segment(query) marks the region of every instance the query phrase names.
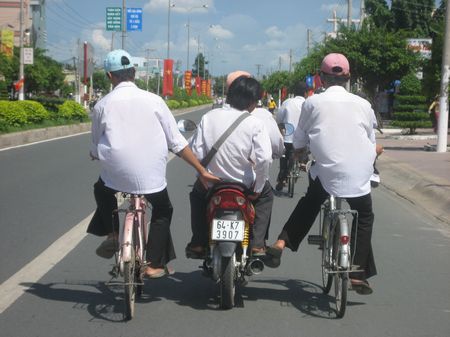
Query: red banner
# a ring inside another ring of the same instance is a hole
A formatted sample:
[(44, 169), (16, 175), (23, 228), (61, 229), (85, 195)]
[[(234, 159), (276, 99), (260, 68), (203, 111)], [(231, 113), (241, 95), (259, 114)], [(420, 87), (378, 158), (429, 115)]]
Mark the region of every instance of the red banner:
[(285, 97), (286, 99), (287, 93), (287, 87), (282, 87), (281, 94), (281, 101), (284, 101)]
[(172, 96), (173, 94), (173, 65), (174, 61), (171, 59), (165, 59), (164, 61), (164, 65), (163, 86), (163, 90), (162, 95), (165, 96)]
[(205, 80), (201, 80), (201, 93), (202, 95), (206, 95), (207, 93), (207, 81)]
[(191, 89), (192, 72), (190, 71), (185, 71), (184, 80), (185, 85), (185, 89), (188, 95), (191, 95)]
[(209, 78), (207, 81), (206, 92), (207, 90), (206, 95), (209, 97), (211, 97), (211, 81)]
[(201, 77), (199, 76), (197, 76), (195, 80), (195, 84), (198, 97), (199, 96), (201, 95)]

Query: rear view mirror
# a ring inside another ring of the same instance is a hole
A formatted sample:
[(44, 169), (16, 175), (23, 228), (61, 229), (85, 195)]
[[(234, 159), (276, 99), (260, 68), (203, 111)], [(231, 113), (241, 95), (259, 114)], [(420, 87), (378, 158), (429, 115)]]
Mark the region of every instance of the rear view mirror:
[(279, 123), (278, 126), (282, 135), (287, 136), (289, 136), (293, 134), (295, 129), (293, 125), (289, 123)]
[(192, 131), (196, 130), (197, 126), (192, 120), (185, 119), (187, 120), (180, 120), (177, 122), (177, 126), (180, 132), (192, 132)]

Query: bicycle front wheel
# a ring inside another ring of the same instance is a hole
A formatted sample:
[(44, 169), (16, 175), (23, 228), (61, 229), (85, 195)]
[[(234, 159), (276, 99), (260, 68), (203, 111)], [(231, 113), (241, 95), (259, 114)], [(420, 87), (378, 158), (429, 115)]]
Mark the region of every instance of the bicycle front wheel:
[(340, 248), (341, 244), (340, 239), (340, 222), (338, 222), (335, 229), (333, 244), (333, 250), (335, 253), (333, 257), (336, 268), (334, 276), (334, 280), (335, 300), (337, 317), (342, 318), (345, 314), (347, 302), (348, 280), (348, 272), (347, 267), (345, 270), (339, 267), (340, 253)]
[(126, 320), (132, 319), (134, 315), (134, 307), (136, 296), (136, 264), (134, 247), (132, 245), (131, 250), (131, 258), (129, 262), (124, 262), (124, 293), (125, 307), (125, 311), (124, 315)]

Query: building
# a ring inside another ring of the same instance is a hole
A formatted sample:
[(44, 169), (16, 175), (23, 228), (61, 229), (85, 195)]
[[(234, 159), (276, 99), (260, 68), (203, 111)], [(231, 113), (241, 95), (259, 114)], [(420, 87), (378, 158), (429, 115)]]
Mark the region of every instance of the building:
[(14, 46), (20, 46), (20, 5), (23, 1), (23, 20), (24, 44), (39, 48), (45, 49), (46, 43), (46, 25), (45, 4), (45, 0), (0, 0), (0, 30), (8, 30), (13, 31), (14, 37)]

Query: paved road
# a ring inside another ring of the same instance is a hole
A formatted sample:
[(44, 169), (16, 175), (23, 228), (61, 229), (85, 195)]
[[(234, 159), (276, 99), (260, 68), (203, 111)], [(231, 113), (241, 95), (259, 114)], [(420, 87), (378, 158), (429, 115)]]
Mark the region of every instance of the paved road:
[[(105, 287), (110, 267), (109, 262), (95, 256), (94, 251), (101, 239), (84, 235), (85, 219), (93, 210), (92, 184), (98, 175), (98, 165), (87, 159), (89, 134), (0, 152), (0, 202), (0, 251), (1, 255), (0, 322), (2, 336), (145, 336), (305, 336), (450, 336), (450, 235), (448, 227), (420, 212), (409, 203), (381, 187), (373, 192), (376, 212), (374, 248), (380, 274), (371, 280), (375, 290), (372, 296), (360, 296), (350, 292), (348, 312), (343, 319), (335, 319), (332, 297), (321, 294), (320, 255), (316, 247), (304, 245), (298, 253), (285, 252), (279, 269), (267, 269), (251, 281), (241, 292), (237, 307), (229, 311), (218, 310), (215, 284), (201, 276), (197, 261), (184, 259), (183, 252), (190, 233), (188, 194), (194, 179), (194, 171), (177, 157), (168, 164), (169, 192), (175, 208), (172, 227), (178, 257), (172, 265), (178, 271), (172, 277), (146, 282), (144, 299), (136, 305), (136, 318), (127, 324), (122, 322), (121, 290)], [(305, 188), (305, 179), (300, 179), (294, 199), (280, 196), (275, 201), (270, 240), (274, 240), (282, 225)], [(276, 166), (271, 173), (275, 177)], [(197, 120), (198, 114), (190, 117)], [(8, 286), (8, 294), (3, 293)]]

